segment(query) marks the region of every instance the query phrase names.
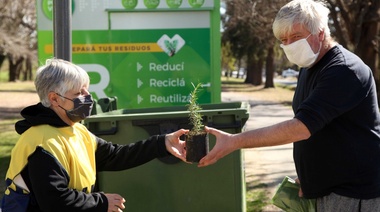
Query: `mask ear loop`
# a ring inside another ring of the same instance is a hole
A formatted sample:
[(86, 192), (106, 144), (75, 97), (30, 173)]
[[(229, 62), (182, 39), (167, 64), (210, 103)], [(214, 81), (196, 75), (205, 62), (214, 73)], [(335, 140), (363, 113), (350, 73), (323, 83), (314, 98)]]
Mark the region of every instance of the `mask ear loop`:
[[(73, 100), (66, 97), (55, 92), (57, 95), (63, 98), (71, 101), (74, 102)], [(60, 107), (62, 109), (66, 112), (69, 110), (67, 110), (60, 105), (57, 106)]]
[(322, 41), (320, 41), (320, 45), (319, 49), (317, 53), (319, 56), (322, 46)]
[(64, 96), (57, 93), (56, 92), (57, 95), (63, 98), (68, 100), (73, 101), (73, 100)]
[[(315, 54), (319, 56), (322, 46), (322, 41), (320, 41), (320, 46), (318, 52), (316, 53)], [(308, 39), (312, 34), (311, 33), (304, 39)], [(319, 35), (318, 34), (318, 36), (319, 36)], [(309, 43), (309, 45), (310, 45), (310, 44)]]
[[(318, 36), (323, 36), (320, 42), (320, 47), (318, 52), (319, 54), (321, 49), (322, 49), (324, 38), (325, 40), (324, 30), (322, 30), (320, 31)], [(328, 45), (325, 45), (324, 48), (327, 49), (328, 47)], [(321, 35), (322, 32), (323, 35)]]
[(69, 110), (67, 110), (61, 106), (59, 104), (58, 107), (59, 107), (65, 111), (67, 112)]

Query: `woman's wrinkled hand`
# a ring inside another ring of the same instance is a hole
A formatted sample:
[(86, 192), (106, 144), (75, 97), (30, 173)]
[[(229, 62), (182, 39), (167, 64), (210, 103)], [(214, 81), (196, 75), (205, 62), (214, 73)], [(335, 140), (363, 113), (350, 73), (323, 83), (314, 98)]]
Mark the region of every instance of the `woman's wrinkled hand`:
[(125, 209), (125, 207), (123, 203), (125, 202), (125, 199), (121, 196), (118, 194), (110, 194), (107, 193), (103, 194), (107, 197), (108, 203), (108, 212), (122, 212), (123, 209)]
[(189, 130), (181, 129), (166, 135), (165, 139), (165, 143), (167, 151), (171, 153), (171, 154), (185, 162), (186, 162), (186, 146), (185, 141), (181, 140), (180, 139), (181, 136), (188, 133)]

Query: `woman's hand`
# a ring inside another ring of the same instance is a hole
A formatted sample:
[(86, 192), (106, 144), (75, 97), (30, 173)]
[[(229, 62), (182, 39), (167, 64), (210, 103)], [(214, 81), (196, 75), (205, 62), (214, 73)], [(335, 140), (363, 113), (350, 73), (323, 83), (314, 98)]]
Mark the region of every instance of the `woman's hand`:
[(122, 209), (125, 209), (125, 207), (123, 203), (125, 202), (125, 199), (121, 196), (118, 194), (110, 194), (107, 193), (103, 194), (107, 197), (108, 203), (108, 212), (122, 212)]
[(167, 151), (171, 153), (171, 154), (185, 162), (186, 162), (186, 153), (185, 146), (186, 148), (185, 141), (181, 140), (180, 141), (180, 136), (181, 136), (188, 133), (189, 130), (181, 129), (179, 130), (174, 132), (166, 135), (165, 139), (165, 143)]

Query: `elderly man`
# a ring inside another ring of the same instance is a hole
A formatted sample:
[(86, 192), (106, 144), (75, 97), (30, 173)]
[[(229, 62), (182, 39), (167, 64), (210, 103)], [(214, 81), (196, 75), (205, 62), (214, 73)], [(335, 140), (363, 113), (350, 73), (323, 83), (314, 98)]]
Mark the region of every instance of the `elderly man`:
[(294, 63), (301, 67), (299, 78), (293, 101), (293, 110), (295, 115), (293, 119), (267, 127), (232, 135), (210, 127), (207, 131), (216, 136), (217, 142), (214, 148), (199, 163), (200, 167), (209, 165), (237, 149), (280, 145), (294, 142), (294, 160), (299, 182), (301, 187), (300, 194), (307, 198), (316, 199), (317, 211), (380, 211), (380, 119), (378, 103), (374, 79), (371, 70), (360, 58), (337, 43), (331, 38), (328, 26), (328, 18), (329, 10), (322, 2), (310, 0), (294, 0), (282, 7), (275, 18), (273, 25), (273, 31), (276, 38), (281, 41), (281, 46), (290, 62)]

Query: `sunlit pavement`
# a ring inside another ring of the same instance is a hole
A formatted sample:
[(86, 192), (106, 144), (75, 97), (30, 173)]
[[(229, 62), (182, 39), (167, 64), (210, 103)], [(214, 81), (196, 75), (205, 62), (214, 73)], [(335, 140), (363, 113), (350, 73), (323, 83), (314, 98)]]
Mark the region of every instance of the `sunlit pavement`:
[[(293, 145), (291, 144), (279, 146), (250, 149), (244, 149), (244, 166), (247, 185), (267, 184), (268, 198), (272, 197), (278, 185), (286, 175), (292, 178), (296, 177), (295, 169), (292, 156)], [(275, 124), (292, 118), (294, 116), (290, 106), (285, 106), (281, 104), (269, 104), (264, 102), (256, 101), (253, 98), (246, 94), (241, 94), (234, 92), (222, 92), (222, 101), (227, 102), (242, 101), (249, 102), (251, 106), (250, 111), (250, 116), (245, 126), (245, 130), (251, 130)], [(264, 211), (282, 211), (274, 206), (268, 206)]]

